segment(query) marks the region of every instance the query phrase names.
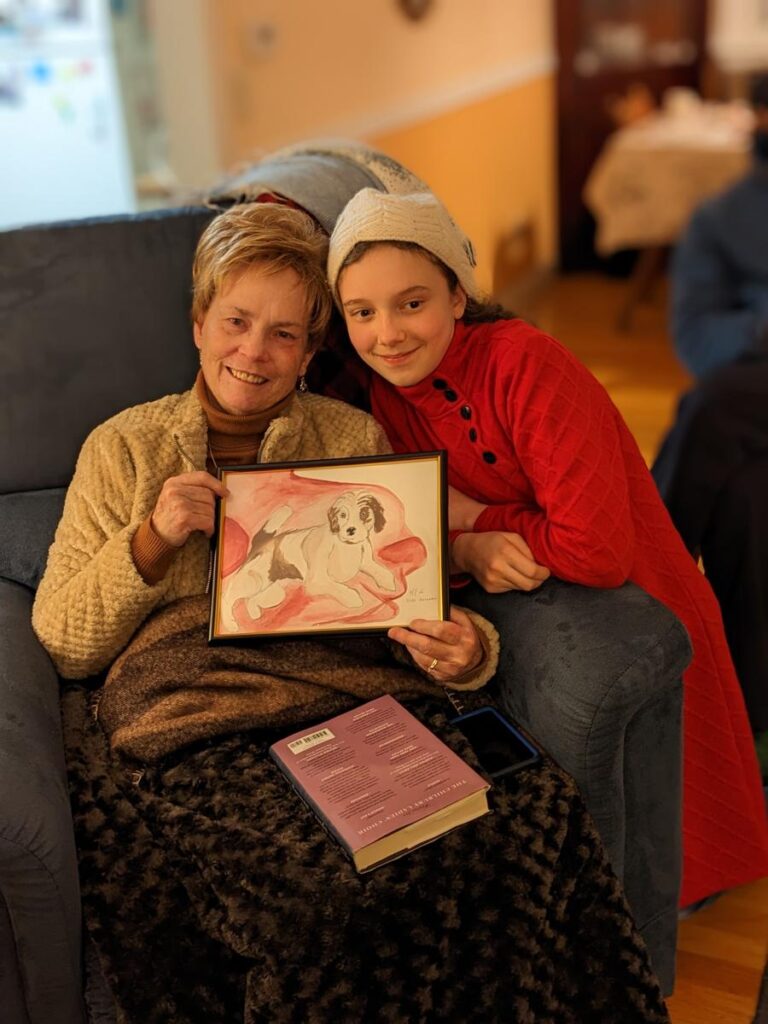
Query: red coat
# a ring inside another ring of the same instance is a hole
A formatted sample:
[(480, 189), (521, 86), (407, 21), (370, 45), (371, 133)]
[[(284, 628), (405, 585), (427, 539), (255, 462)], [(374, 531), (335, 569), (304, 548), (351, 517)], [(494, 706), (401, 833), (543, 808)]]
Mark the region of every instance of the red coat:
[(375, 375), (372, 384), (372, 407), (396, 451), (447, 449), (449, 453), (449, 483), (489, 507), (477, 520), (475, 529), (518, 532), (528, 543), (536, 560), (561, 579), (595, 587), (615, 587), (630, 579), (675, 612), (687, 628), (694, 648), (693, 662), (685, 674), (684, 718), (683, 887), (681, 905), (768, 874), (768, 836), (764, 800), (750, 728), (714, 594), (675, 530), (634, 439), (603, 387), (561, 344), (520, 320), (468, 326), (460, 322), (444, 359), (431, 376), (413, 387), (397, 388)]

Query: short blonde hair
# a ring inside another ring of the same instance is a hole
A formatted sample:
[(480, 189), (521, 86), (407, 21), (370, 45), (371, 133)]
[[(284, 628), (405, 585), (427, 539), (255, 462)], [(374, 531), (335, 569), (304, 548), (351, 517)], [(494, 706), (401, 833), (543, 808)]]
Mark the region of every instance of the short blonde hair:
[(319, 346), (326, 334), (333, 304), (325, 273), (328, 245), (328, 238), (307, 213), (284, 205), (268, 203), (252, 203), (234, 206), (214, 218), (205, 229), (197, 245), (192, 272), (193, 295), (191, 313), (193, 322), (200, 322), (225, 282), (234, 275), (256, 264), (268, 274), (275, 274), (290, 268), (298, 275), (307, 292), (309, 347), (313, 350)]

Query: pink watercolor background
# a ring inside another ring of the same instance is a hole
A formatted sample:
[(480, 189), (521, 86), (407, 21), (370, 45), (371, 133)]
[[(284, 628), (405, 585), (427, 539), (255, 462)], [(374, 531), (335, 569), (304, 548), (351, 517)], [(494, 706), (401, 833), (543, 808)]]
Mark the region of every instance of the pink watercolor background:
[(351, 610), (331, 597), (312, 597), (306, 594), (300, 580), (284, 580), (285, 600), (277, 607), (263, 610), (260, 619), (251, 619), (242, 600), (237, 601), (233, 609), (234, 618), (244, 633), (290, 631), (312, 628), (342, 628), (358, 625), (380, 625), (395, 618), (399, 612), (398, 598), (407, 591), (406, 577), (426, 563), (427, 551), (423, 541), (409, 530), (406, 524), (402, 502), (389, 488), (364, 482), (344, 482), (305, 478), (293, 472), (263, 470), (252, 474), (230, 473), (225, 480), (230, 493), (225, 500), (222, 546), (219, 556), (219, 581), (226, 601), (226, 580), (244, 561), (254, 535), (277, 508), (287, 505), (295, 510), (280, 527), (281, 531), (304, 528), (327, 523), (327, 510), (337, 496), (345, 492), (361, 490), (374, 495), (382, 504), (386, 521), (383, 531), (369, 534), (375, 558), (396, 576), (396, 591), (381, 591), (367, 574), (359, 573), (348, 582), (363, 598), (363, 607)]

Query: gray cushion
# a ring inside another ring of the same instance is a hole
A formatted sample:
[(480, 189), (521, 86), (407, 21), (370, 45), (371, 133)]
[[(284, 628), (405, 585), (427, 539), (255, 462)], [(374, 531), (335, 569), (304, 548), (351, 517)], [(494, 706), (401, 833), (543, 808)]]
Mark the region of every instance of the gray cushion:
[(20, 974), (14, 931), (2, 893), (0, 891), (0, 963), (3, 968), (0, 972), (0, 1005), (3, 1009), (4, 1019), (10, 1021), (27, 1021), (22, 978)]
[(53, 490), (5, 495), (0, 495), (0, 576), (31, 588), (36, 588), (46, 564), (47, 556), (62, 510), (66, 489), (58, 488)]
[[(32, 632), (30, 617), (32, 594), (16, 584), (0, 581), (0, 810), (0, 886), (15, 940), (16, 966), (23, 989), (26, 1011), (22, 1017), (10, 1015), (10, 1007), (0, 1000), (0, 1020), (5, 1024), (82, 1024), (80, 907), (74, 837), (64, 761), (59, 706), (59, 682), (52, 662)], [(4, 960), (0, 960), (0, 976), (15, 969)], [(7, 995), (7, 986), (0, 982), (0, 994)], [(0, 930), (5, 925), (0, 913)], [(4, 937), (0, 947), (8, 947)]]
[(189, 321), (191, 266), (196, 240), (214, 213), (208, 210), (188, 209), (129, 217), (103, 218), (0, 232), (0, 494), (64, 486), (69, 482), (80, 445), (92, 428), (120, 409), (190, 387), (198, 360)]

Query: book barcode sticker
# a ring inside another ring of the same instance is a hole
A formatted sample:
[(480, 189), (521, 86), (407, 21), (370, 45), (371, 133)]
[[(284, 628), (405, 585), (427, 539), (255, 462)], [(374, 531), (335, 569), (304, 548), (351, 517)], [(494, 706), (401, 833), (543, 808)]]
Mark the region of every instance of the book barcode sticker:
[(288, 748), (292, 753), (296, 754), (322, 743), (335, 738), (334, 734), (329, 728), (324, 728), (297, 739), (288, 744)]

